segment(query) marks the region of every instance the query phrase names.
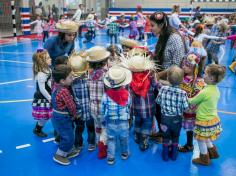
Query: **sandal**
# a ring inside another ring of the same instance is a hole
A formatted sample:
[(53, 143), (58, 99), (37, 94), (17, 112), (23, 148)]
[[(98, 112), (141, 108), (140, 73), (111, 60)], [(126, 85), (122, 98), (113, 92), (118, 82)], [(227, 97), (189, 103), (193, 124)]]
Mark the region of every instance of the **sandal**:
[(190, 146), (186, 144), (184, 146), (180, 146), (178, 147), (178, 151), (181, 152), (185, 153), (188, 152), (192, 152), (194, 148), (194, 146)]

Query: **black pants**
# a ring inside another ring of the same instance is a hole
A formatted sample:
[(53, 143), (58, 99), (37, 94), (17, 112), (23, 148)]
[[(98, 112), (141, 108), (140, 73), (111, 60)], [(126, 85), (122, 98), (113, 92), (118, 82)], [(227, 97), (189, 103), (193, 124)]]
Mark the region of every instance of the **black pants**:
[(91, 117), (91, 119), (87, 121), (84, 121), (80, 119), (75, 120), (75, 126), (76, 124), (75, 129), (76, 127), (75, 132), (75, 144), (74, 142), (75, 147), (81, 147), (83, 144), (83, 138), (82, 134), (83, 134), (85, 128), (85, 124), (86, 124), (88, 137), (87, 138), (87, 142), (90, 144), (95, 144), (95, 132), (94, 121)]
[(82, 26), (79, 26), (78, 33), (79, 37), (82, 37), (82, 31), (84, 27), (84, 25), (80, 25)]
[(114, 37), (115, 43), (116, 45), (117, 43), (117, 34), (109, 34), (110, 40), (110, 44), (114, 44), (113, 39)]
[(45, 38), (46, 40), (49, 36), (48, 31), (43, 31), (43, 42), (45, 42)]
[(162, 115), (161, 120), (161, 126), (163, 133), (163, 143), (166, 144), (172, 141), (172, 143), (177, 143), (179, 142), (179, 138), (182, 125), (182, 117), (180, 116), (166, 116)]

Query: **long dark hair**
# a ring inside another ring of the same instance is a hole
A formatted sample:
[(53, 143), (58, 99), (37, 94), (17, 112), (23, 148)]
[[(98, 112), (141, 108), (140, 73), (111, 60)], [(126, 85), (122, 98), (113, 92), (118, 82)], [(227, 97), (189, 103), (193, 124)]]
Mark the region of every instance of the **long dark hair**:
[(155, 48), (154, 59), (157, 63), (157, 64), (162, 65), (164, 58), (164, 51), (166, 47), (166, 44), (168, 40), (170, 35), (174, 32), (174, 30), (169, 24), (169, 20), (167, 15), (163, 12), (154, 12), (150, 17), (150, 21), (152, 21), (156, 23), (158, 25), (163, 25), (162, 30), (159, 36), (158, 41)]

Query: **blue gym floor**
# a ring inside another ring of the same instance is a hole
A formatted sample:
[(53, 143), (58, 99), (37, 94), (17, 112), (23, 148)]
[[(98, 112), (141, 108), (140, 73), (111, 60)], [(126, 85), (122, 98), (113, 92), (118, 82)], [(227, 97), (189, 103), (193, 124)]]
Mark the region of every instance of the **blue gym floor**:
[[(234, 150), (236, 147), (236, 135), (232, 129), (236, 129), (236, 95), (236, 76), (227, 69), (226, 77), (219, 85), (221, 93), (221, 97), (218, 108), (224, 131), (220, 137), (215, 143), (218, 148), (220, 154), (220, 158), (212, 161), (211, 165), (207, 167), (193, 165), (191, 162), (192, 158), (197, 156), (199, 152), (195, 141), (196, 150), (192, 153), (184, 154), (180, 153), (177, 161), (164, 162), (161, 158), (161, 145), (154, 144), (145, 152), (141, 152), (138, 147), (134, 142), (132, 131), (130, 134), (130, 148), (131, 154), (127, 161), (122, 161), (119, 156), (119, 150), (117, 150), (116, 163), (111, 166), (106, 163), (106, 159), (102, 160), (97, 159), (97, 151), (91, 152), (87, 152), (87, 143), (78, 157), (72, 160), (72, 164), (68, 166), (61, 166), (54, 162), (52, 158), (57, 148), (53, 141), (43, 142), (43, 139), (37, 137), (32, 133), (35, 123), (31, 115), (31, 101), (35, 88), (35, 84), (32, 78), (32, 54), (37, 48), (42, 46), (42, 43), (38, 41), (27, 41), (22, 43), (4, 45), (0, 45), (0, 142), (0, 176), (7, 176), (76, 176), (74, 175), (83, 176), (144, 176), (161, 175), (190, 176), (204, 176), (208, 175), (217, 176), (236, 176), (236, 153)], [(108, 41), (105, 31), (101, 31), (97, 36), (92, 43), (83, 44), (81, 38), (76, 41), (76, 49), (82, 48), (84, 49), (96, 45), (107, 45)], [(220, 63), (226, 66), (230, 65), (233, 52), (229, 48), (229, 43), (226, 43), (223, 51), (225, 51), (224, 57), (221, 57)], [(44, 131), (49, 134), (48, 138), (53, 138), (53, 130), (50, 120), (45, 126)], [(148, 43), (152, 50), (154, 50), (156, 39), (149, 39)], [(185, 139), (185, 134), (183, 130), (180, 139), (180, 143), (184, 145)], [(22, 148), (20, 147), (28, 143), (28, 147)]]

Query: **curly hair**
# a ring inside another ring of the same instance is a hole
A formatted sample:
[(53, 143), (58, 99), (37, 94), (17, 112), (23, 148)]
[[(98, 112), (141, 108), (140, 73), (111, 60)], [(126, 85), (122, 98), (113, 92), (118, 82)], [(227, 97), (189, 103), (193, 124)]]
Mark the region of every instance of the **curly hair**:
[(49, 65), (47, 64), (47, 60), (48, 52), (46, 50), (42, 50), (44, 51), (34, 53), (32, 58), (33, 64), (32, 70), (33, 68), (33, 73), (34, 77), (40, 72), (47, 72), (45, 71), (49, 70)]

